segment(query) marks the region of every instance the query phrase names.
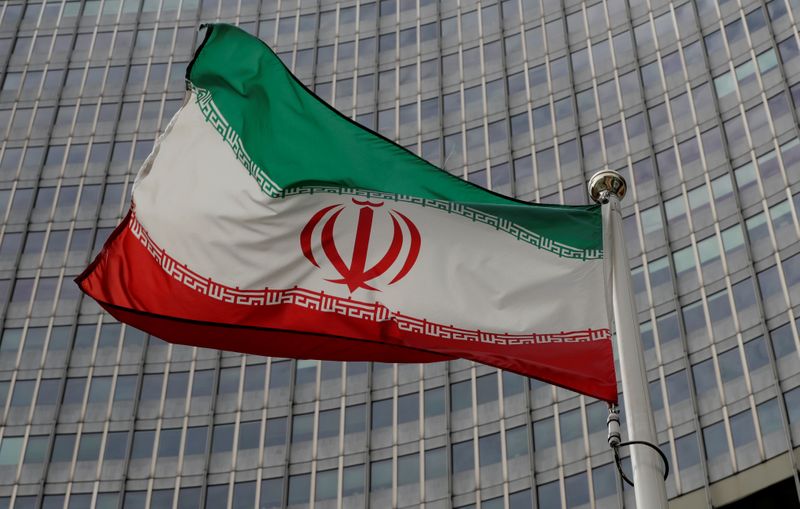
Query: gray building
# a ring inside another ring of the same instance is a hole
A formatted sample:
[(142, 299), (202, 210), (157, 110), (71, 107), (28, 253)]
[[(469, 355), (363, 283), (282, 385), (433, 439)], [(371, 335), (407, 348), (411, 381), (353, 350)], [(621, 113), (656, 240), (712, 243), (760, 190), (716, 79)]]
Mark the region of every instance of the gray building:
[(604, 403), (470, 362), (406, 365), (289, 361), (173, 346), (121, 325), (80, 296), (73, 282), (125, 212), (134, 175), (183, 98), (183, 74), (196, 46), (200, 22), (219, 20), (239, 25), (268, 42), (307, 85), (340, 110), (451, 172), (502, 193), (545, 203), (587, 204), (587, 177), (604, 166), (623, 172), (632, 188), (623, 211), (659, 442), (673, 465), (667, 488), (674, 508), (718, 507), (752, 496), (738, 506), (797, 505), (800, 434), (800, 220), (800, 67), (799, 0), (378, 0), (182, 0), (8, 1), (0, 4), (0, 217), (0, 508), (26, 509), (255, 507), (592, 508), (634, 507), (631, 489), (624, 490), (607, 446)]

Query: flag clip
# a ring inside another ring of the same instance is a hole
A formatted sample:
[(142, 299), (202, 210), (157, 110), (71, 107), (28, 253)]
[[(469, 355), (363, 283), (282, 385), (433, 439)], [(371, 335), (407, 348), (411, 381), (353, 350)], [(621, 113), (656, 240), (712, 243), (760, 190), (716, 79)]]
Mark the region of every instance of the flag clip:
[(609, 414), (607, 419), (608, 433), (608, 442), (611, 448), (618, 448), (621, 442), (621, 437), (619, 416), (616, 406), (609, 406)]

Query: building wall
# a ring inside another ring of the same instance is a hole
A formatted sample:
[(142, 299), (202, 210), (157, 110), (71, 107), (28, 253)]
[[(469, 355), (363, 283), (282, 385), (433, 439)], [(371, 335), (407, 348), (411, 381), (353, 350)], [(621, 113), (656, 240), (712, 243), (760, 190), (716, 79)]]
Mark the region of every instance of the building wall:
[(0, 4), (0, 131), (0, 311), (0, 508), (190, 508), (309, 507), (550, 508), (633, 507), (631, 490), (623, 490), (605, 439), (606, 405), (568, 391), (464, 361), (423, 366), (268, 359), (167, 344), (120, 325), (79, 294), (73, 281), (122, 217), (136, 171), (183, 97), (183, 75), (203, 21), (234, 22), (268, 42), (303, 81), (337, 108), (455, 174), (502, 193), (544, 203), (585, 204), (587, 177), (605, 166), (623, 172), (632, 188), (624, 204), (625, 226), (659, 441), (672, 463), (668, 492), (677, 508), (726, 503), (781, 479), (797, 477), (800, 436), (800, 343), (796, 320), (800, 307), (800, 186), (798, 0), (599, 0), (460, 1), (156, 0), (55, 1)]

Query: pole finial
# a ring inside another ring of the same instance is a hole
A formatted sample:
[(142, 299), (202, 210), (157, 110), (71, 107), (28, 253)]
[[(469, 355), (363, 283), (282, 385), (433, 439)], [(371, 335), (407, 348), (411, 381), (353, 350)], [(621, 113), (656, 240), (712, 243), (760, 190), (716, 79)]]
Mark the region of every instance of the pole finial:
[(610, 195), (614, 195), (620, 200), (624, 199), (627, 189), (627, 183), (621, 174), (616, 171), (610, 170), (604, 170), (594, 174), (590, 179), (588, 185), (589, 194), (594, 202), (604, 204), (608, 202)]

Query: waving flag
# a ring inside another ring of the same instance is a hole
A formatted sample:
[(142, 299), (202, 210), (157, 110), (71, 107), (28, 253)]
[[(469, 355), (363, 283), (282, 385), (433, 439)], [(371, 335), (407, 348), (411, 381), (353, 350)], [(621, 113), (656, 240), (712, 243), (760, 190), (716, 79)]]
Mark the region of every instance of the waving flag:
[(306, 89), (263, 42), (230, 25), (211, 25), (187, 72), (188, 97), (143, 165), (134, 186), (131, 209), (98, 256), (76, 282), (117, 319), (171, 342), (271, 356), (353, 361), (428, 362), (465, 358), (536, 378), (612, 402), (617, 395), (604, 286), (601, 214), (599, 206), (538, 206), (503, 197), (449, 175), (401, 147), (347, 119)]

